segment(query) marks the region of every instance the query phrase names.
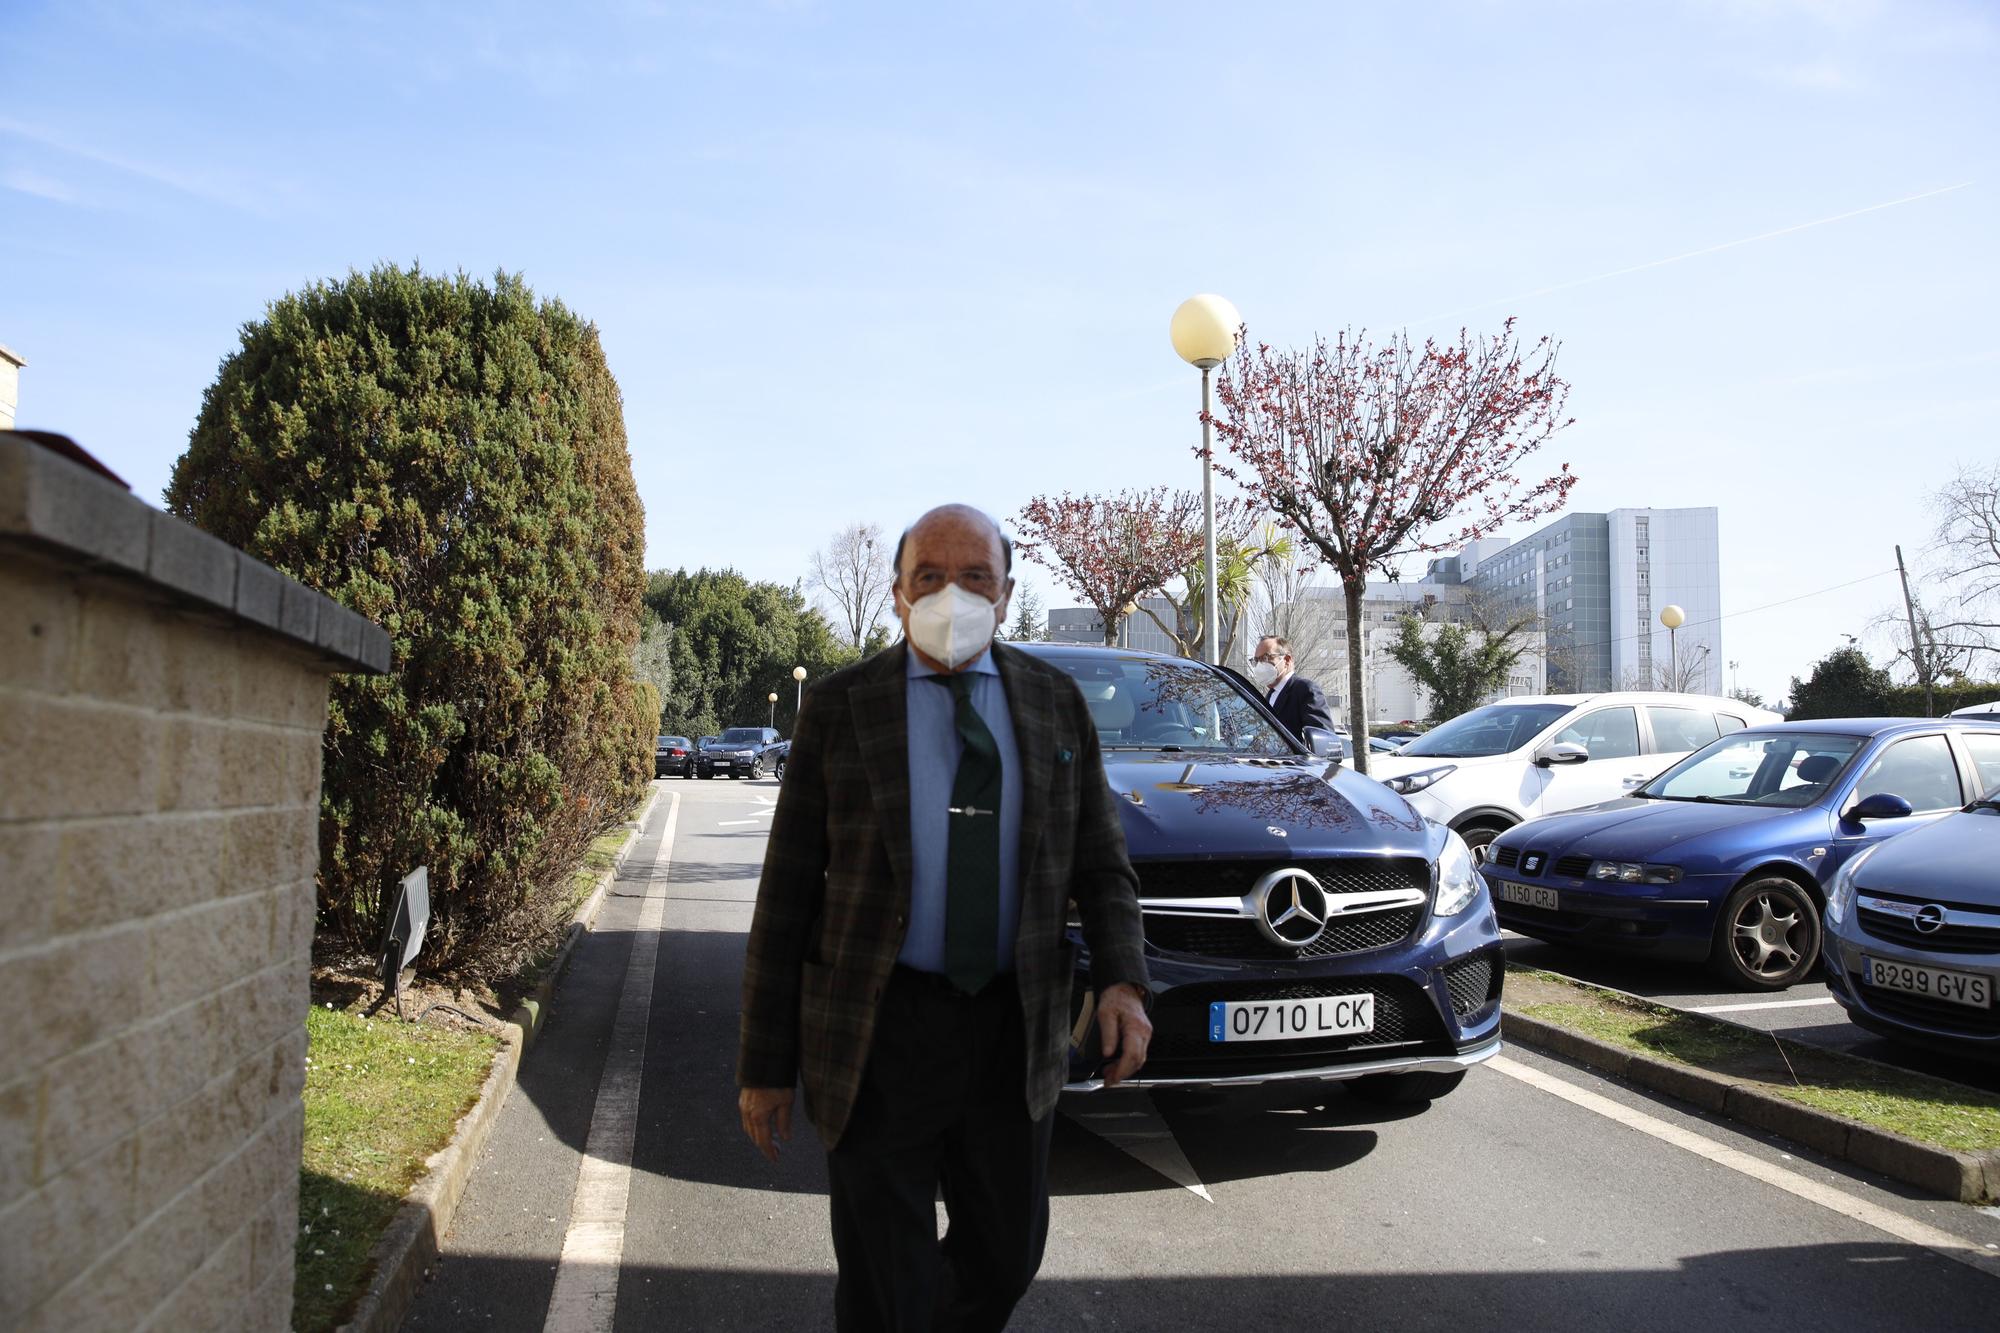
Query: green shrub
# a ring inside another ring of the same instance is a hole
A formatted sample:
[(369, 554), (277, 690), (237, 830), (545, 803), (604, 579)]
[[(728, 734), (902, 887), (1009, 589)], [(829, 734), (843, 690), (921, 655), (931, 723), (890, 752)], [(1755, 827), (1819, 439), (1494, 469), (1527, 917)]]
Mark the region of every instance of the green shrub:
[(365, 950), (377, 941), (384, 898), (411, 867), (429, 865), (435, 919), (424, 965), (441, 971), (492, 960), (534, 938), (593, 834), (628, 811), (649, 774), (653, 724), (630, 667), (643, 591), (643, 514), (631, 472), (619, 395), (594, 327), (502, 272), (491, 285), (386, 266), (285, 296), (242, 330), (240, 348), (224, 360), (166, 492), (169, 509), (385, 626), (394, 642), (391, 674), (335, 678), (325, 739), (319, 898), (322, 933)]

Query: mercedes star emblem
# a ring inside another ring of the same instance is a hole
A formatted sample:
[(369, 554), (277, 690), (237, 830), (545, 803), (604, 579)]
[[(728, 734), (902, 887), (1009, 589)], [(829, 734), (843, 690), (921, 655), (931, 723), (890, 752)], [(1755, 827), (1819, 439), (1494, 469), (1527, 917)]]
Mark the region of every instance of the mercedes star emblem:
[(1328, 914), (1328, 900), (1325, 890), (1313, 876), (1302, 869), (1287, 867), (1270, 872), (1260, 879), (1252, 892), (1259, 906), (1258, 925), (1263, 934), (1274, 943), (1294, 949), (1303, 949), (1318, 939), (1323, 932)]

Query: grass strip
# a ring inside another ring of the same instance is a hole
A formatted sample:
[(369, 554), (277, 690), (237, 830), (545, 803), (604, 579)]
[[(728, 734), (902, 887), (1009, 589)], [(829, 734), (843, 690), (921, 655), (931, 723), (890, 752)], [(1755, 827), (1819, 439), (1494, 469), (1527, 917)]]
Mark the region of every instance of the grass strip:
[(420, 1026), (315, 1006), (307, 1014), (309, 1053), (304, 1093), (305, 1121), (293, 1326), (307, 1332), (333, 1328), (348, 1312), (371, 1276), (367, 1256), (431, 1155), (447, 1143), (460, 1117), (471, 1107), (490, 1068), (498, 1040), (490, 1035)]
[(1638, 1052), (1702, 1069), (1821, 1110), (1948, 1149), (1977, 1152), (2000, 1149), (2000, 1097), (1967, 1086), (1779, 1038), (1735, 1025), (1634, 999), (1536, 969), (1509, 968), (1507, 1009)]

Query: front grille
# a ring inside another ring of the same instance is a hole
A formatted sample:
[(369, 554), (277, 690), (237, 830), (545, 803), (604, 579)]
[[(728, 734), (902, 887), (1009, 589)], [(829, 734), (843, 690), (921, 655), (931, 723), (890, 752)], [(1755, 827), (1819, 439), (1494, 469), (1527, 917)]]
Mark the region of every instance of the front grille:
[(1443, 970), (1445, 984), (1455, 1014), (1462, 1020), (1477, 1012), (1500, 997), (1502, 971), (1495, 954), (1490, 951), (1450, 963)]
[(1851, 984), (1871, 1008), (1882, 1015), (1930, 1028), (1983, 1037), (2000, 1036), (2000, 1009), (1990, 1006), (1983, 1009), (1970, 1008), (1939, 1000), (1891, 991), (1863, 984), (1860, 973), (1849, 972)]
[(1561, 876), (1585, 878), (1588, 874), (1591, 863), (1590, 857), (1572, 855), (1560, 858), (1555, 862), (1552, 873)]
[(1248, 894), (1263, 875), (1286, 866), (1303, 869), (1317, 879), (1329, 895), (1413, 888), (1429, 893), (1431, 877), (1429, 863), (1418, 857), (1348, 857), (1344, 858), (1134, 862), (1142, 896), (1157, 898), (1226, 896), (1241, 897)]
[[(1149, 1045), (1147, 1073), (1159, 1077), (1224, 1077), (1236, 1073), (1266, 1073), (1340, 1063), (1344, 1054), (1361, 1061), (1385, 1047), (1431, 1044), (1442, 1048), (1448, 1040), (1429, 995), (1407, 980), (1395, 976), (1349, 981), (1332, 980), (1295, 983), (1200, 983), (1175, 987), (1161, 995), (1152, 1015), (1156, 1031)], [(1370, 1033), (1339, 1037), (1228, 1043), (1208, 1040), (1208, 1005), (1214, 1001), (1272, 1001), (1353, 995), (1372, 991), (1375, 996), (1375, 1027)]]
[(1517, 865), (1520, 855), (1519, 849), (1515, 847), (1495, 847), (1490, 849), (1491, 859), (1497, 864), (1504, 867), (1513, 867)]
[(1416, 906), (1331, 920), (1322, 934), (1302, 950), (1278, 945), (1267, 939), (1253, 919), (1192, 917), (1147, 913), (1143, 921), (1147, 941), (1158, 949), (1203, 956), (1247, 960), (1284, 960), (1332, 957), (1390, 946), (1406, 940), (1420, 924), (1423, 909)]
[[(1858, 912), (1859, 923), (1867, 933), (1877, 938), (1928, 951), (1956, 953), (2000, 953), (2000, 929), (1948, 922), (1934, 932), (1927, 933), (1917, 929), (1910, 918), (1861, 907)], [(1917, 902), (1917, 900), (1899, 897), (1898, 901)]]

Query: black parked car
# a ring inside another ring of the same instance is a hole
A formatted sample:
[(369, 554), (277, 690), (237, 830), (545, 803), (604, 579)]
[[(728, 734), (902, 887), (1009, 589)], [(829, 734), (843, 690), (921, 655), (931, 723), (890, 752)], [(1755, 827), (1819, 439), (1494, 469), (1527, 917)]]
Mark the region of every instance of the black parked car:
[[(1444, 1095), (1500, 1047), (1501, 941), (1492, 903), (1462, 838), (1419, 814), (1390, 789), (1291, 739), (1252, 688), (1232, 672), (1186, 659), (1099, 647), (1019, 645), (1074, 678), (1092, 714), (1137, 874), (1154, 996), (1152, 1049), (1136, 1081), (1148, 1085), (1256, 1083), (1281, 1079), (1349, 1080), (1355, 1092), (1382, 1100), (1420, 1102)], [(1070, 931), (1077, 949), (1070, 1088), (1100, 1087), (1087, 954), (1080, 930)]]
[(662, 735), (656, 738), (656, 777), (676, 776), (689, 779), (694, 776), (695, 746), (687, 737)]
[(734, 777), (757, 778), (764, 776), (768, 768), (764, 752), (780, 742), (779, 732), (770, 727), (731, 727), (702, 747), (696, 758), (696, 776), (706, 779), (719, 775)]

